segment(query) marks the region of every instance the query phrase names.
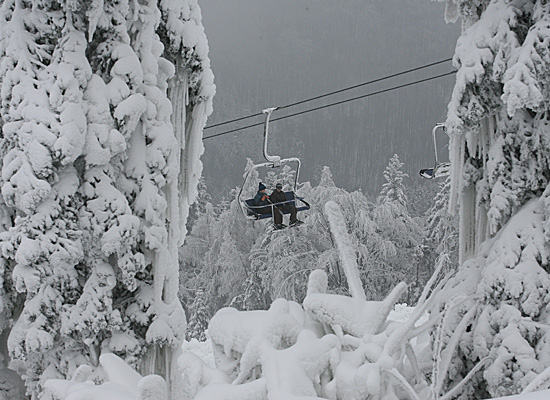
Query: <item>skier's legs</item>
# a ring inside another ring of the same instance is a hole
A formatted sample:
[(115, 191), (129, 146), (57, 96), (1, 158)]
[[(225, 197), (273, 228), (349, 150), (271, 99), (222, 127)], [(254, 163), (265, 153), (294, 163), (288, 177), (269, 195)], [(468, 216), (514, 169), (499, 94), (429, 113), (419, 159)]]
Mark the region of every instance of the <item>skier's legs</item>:
[(297, 210), (295, 206), (291, 204), (287, 204), (281, 207), (281, 208), (286, 211), (290, 213), (290, 222), (292, 223), (296, 221), (297, 219)]
[(274, 213), (273, 218), (274, 216), (274, 221), (275, 225), (278, 225), (283, 223), (283, 214), (281, 208), (283, 207), (274, 207)]

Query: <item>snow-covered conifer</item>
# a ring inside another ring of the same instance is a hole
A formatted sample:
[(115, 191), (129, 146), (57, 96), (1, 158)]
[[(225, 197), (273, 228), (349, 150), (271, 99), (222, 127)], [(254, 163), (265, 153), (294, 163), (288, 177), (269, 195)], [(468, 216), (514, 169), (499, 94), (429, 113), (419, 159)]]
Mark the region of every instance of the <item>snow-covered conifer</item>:
[(190, 340), (194, 338), (200, 341), (206, 340), (205, 332), (208, 327), (208, 323), (210, 319), (208, 313), (208, 306), (206, 302), (206, 298), (205, 293), (202, 289), (198, 289), (195, 294), (195, 297), (188, 311), (189, 317), (186, 333), (186, 340)]
[[(547, 1), (532, 0), (510, 1), (505, 0), (477, 1), (447, 0), (449, 17), (462, 17), (463, 31), (456, 48), (454, 63), (458, 70), (457, 79), (450, 104), (446, 124), (451, 137), (450, 158), (452, 164), (450, 206), (460, 205), (459, 271), (442, 292), (441, 300), (450, 310), (444, 325), (443, 343), (455, 352), (451, 375), (444, 385), (448, 387), (488, 356), (491, 360), (463, 392), (465, 398), (480, 398), (518, 393), (550, 364), (544, 353), (547, 341), (539, 327), (547, 326), (546, 310), (550, 301), (543, 293), (548, 293), (549, 248), (548, 235), (548, 207), (547, 198), (550, 154), (548, 117), (550, 100), (548, 89), (550, 60), (548, 48), (550, 37), (549, 20), (550, 10)], [(456, 331), (461, 322), (468, 328), (457, 337)], [(458, 341), (461, 345), (453, 347), (451, 341)]]
[(435, 263), (444, 263), (443, 271), (448, 272), (456, 267), (458, 263), (458, 219), (456, 214), (451, 214), (448, 207), (450, 188), (450, 179), (446, 179), (440, 186), (440, 190), (435, 197), (432, 206), (426, 213), (426, 219), (425, 234), (428, 252), (432, 252), (436, 255), (435, 259)]
[(267, 309), (270, 303), (270, 298), (268, 294), (260, 276), (260, 270), (267, 268), (269, 265), (256, 266), (253, 258), (251, 261), (251, 269), (242, 287), (242, 297), (240, 300), (241, 306), (243, 310), (262, 310)]
[(402, 170), (403, 164), (395, 153), (391, 158), (383, 174), (386, 181), (383, 185), (376, 203), (370, 212), (363, 210), (359, 212), (361, 222), (359, 231), (362, 245), (360, 254), (363, 277), (367, 294), (374, 292), (374, 298), (379, 299), (392, 287), (400, 281), (406, 281), (412, 289), (408, 292), (410, 297), (413, 290), (421, 286), (418, 265), (419, 258), (422, 254), (421, 242), (423, 238), (422, 221), (409, 215), (405, 185), (402, 180), (408, 176)]
[(73, 303), (78, 296), (81, 286), (77, 269), (84, 256), (78, 217), (78, 209), (81, 203), (78, 192), (79, 184), (78, 174), (73, 163), (82, 151), (86, 129), (82, 92), (92, 72), (84, 54), (86, 43), (75, 16), (75, 26), (71, 14), (52, 13), (47, 5), (34, 7), (27, 3), (16, 1), (2, 3), (3, 34), (0, 40), (2, 78), (2, 126), (4, 155), (2, 170), (2, 195), (14, 218), (14, 225), (0, 235), (0, 243), (3, 257), (13, 264), (13, 280), (15, 288), (26, 296), (24, 307), (9, 335), (8, 348), (12, 357), (25, 360), (27, 368), (26, 380), (28, 393), (36, 397), (38, 380), (42, 374), (54, 377), (67, 373), (72, 364), (70, 352), (60, 353), (66, 339), (58, 337), (61, 326), (64, 305)]
[(409, 176), (402, 171), (403, 164), (396, 153), (390, 159), (386, 168), (383, 173), (384, 178), (386, 182), (382, 185), (382, 189), (378, 198), (378, 202), (394, 202), (405, 208), (407, 203), (407, 198), (405, 194), (405, 187), (402, 179)]
[(14, 288), (20, 293), (24, 308), (9, 334), (8, 345), (11, 357), (22, 362), (28, 392), (34, 399), (45, 379), (71, 376), (77, 365), (86, 362), (97, 367), (100, 353), (106, 349), (116, 352), (146, 373), (171, 371), (156, 371), (145, 361), (164, 356), (168, 359), (183, 337), (185, 318), (177, 298), (178, 248), (182, 241), (189, 206), (196, 198), (200, 166), (202, 128), (211, 109), (214, 88), (207, 53), (208, 49), (196, 0), (183, 1), (103, 2), (86, 3), (79, 0), (62, 5), (55, 2), (10, 0), (0, 5), (1, 130), (2, 168), (0, 181), (2, 196), (2, 224), (0, 243), (3, 258), (2, 273), (12, 271)]
[(187, 229), (190, 231), (196, 222), (200, 215), (204, 214), (206, 211), (207, 204), (212, 202), (212, 196), (208, 193), (204, 177), (201, 177), (198, 184), (198, 190), (197, 197), (192, 205), (190, 209), (189, 216), (187, 224)]
[(327, 188), (332, 187), (336, 187), (336, 186), (333, 180), (332, 173), (329, 167), (328, 166), (324, 166), (321, 171), (319, 186)]

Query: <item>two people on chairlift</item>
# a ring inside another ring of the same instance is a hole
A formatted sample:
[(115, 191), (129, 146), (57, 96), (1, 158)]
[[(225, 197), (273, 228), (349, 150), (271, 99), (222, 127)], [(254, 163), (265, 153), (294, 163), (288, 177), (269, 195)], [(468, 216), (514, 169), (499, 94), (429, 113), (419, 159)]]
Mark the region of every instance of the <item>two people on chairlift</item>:
[(282, 189), (282, 183), (276, 183), (276, 189), (268, 196), (266, 192), (266, 186), (260, 182), (259, 184), (258, 191), (254, 198), (255, 205), (260, 206), (267, 206), (259, 210), (263, 214), (271, 214), (273, 207), (273, 217), (276, 230), (277, 229), (281, 229), (285, 227), (283, 223), (283, 212), (287, 211), (290, 215), (290, 226), (303, 223), (297, 219), (297, 210), (294, 204), (290, 203), (286, 203), (286, 197), (285, 193)]

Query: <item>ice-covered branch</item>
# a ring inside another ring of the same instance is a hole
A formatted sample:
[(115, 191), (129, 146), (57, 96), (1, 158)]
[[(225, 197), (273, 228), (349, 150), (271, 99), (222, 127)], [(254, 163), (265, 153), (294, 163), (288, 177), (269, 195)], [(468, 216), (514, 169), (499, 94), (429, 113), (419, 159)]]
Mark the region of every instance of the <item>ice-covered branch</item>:
[(342, 263), (347, 280), (349, 289), (352, 297), (363, 300), (367, 300), (362, 286), (356, 259), (355, 251), (351, 245), (351, 239), (347, 230), (345, 219), (339, 206), (335, 201), (330, 201), (325, 204), (325, 213), (329, 222), (332, 235), (339, 251), (340, 259)]

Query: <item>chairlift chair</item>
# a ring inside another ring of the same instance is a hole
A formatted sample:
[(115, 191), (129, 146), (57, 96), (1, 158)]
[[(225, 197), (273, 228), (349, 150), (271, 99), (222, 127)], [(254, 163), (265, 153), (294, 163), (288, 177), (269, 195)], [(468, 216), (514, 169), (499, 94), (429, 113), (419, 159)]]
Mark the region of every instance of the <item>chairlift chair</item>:
[(438, 150), (436, 136), (436, 132), (440, 127), (444, 133), (448, 135), (445, 128), (445, 124), (439, 123), (432, 129), (433, 142), (435, 159), (434, 163), (434, 167), (431, 168), (421, 169), (419, 173), (422, 178), (428, 179), (444, 177), (450, 175), (450, 162), (438, 162)]
[[(300, 159), (296, 157), (281, 159), (279, 156), (269, 155), (267, 151), (267, 146), (269, 131), (268, 125), (271, 115), (277, 108), (264, 109), (262, 113), (266, 114), (266, 119), (264, 125), (264, 135), (263, 152), (266, 162), (253, 165), (246, 174), (238, 195), (238, 202), (244, 217), (250, 220), (260, 220), (273, 217), (274, 212), (281, 212), (288, 215), (288, 211), (284, 211), (279, 209), (275, 210), (276, 205), (291, 204), (295, 206), (298, 212), (302, 211), (309, 210), (310, 206), (303, 197), (297, 196), (296, 192), (299, 173), (301, 165)], [(278, 168), (284, 165), (292, 162), (296, 162), (297, 166), (294, 182), (292, 190), (285, 192), (286, 201), (268, 205), (256, 206), (253, 199), (243, 199), (243, 191), (247, 184), (252, 172), (260, 168)], [(271, 207), (271, 213), (265, 215), (261, 211), (267, 207)], [(303, 203), (298, 207), (297, 202)]]

